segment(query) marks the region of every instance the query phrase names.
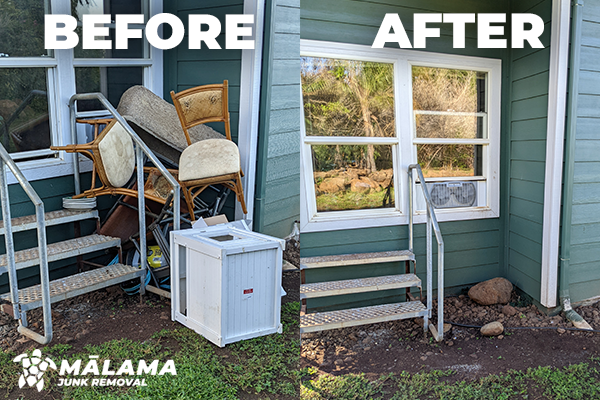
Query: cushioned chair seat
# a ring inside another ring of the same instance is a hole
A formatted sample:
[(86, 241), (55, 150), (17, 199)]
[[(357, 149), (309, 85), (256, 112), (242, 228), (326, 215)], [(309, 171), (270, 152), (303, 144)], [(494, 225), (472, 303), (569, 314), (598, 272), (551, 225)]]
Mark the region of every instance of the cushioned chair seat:
[(234, 173), (239, 173), (240, 169), (240, 162), (239, 151), (237, 145), (231, 141), (219, 139), (209, 139), (194, 143), (186, 148), (182, 153), (179, 164), (179, 181), (188, 181), (213, 177)]
[(135, 164), (135, 158), (133, 142), (131, 138), (120, 123), (119, 122), (105, 128), (109, 130), (98, 144), (98, 148), (106, 177), (113, 187), (122, 187), (128, 182), (134, 172)]

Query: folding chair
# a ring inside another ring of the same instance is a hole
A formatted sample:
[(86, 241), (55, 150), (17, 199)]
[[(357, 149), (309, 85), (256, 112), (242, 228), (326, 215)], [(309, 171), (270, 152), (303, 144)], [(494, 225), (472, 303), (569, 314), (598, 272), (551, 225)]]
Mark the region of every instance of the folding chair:
[[(200, 86), (177, 93), (170, 92), (188, 144), (180, 156), (178, 179), (187, 204), (191, 221), (195, 220), (194, 211), (194, 199), (208, 187), (212, 185), (221, 184), (234, 191), (244, 213), (247, 213), (243, 190), (241, 183), (242, 172), (238, 147), (231, 139), (230, 124), (230, 118), (228, 108), (228, 81), (224, 80), (223, 84), (216, 84)], [(227, 139), (209, 139), (192, 143), (188, 131), (191, 127), (208, 122), (224, 122)]]

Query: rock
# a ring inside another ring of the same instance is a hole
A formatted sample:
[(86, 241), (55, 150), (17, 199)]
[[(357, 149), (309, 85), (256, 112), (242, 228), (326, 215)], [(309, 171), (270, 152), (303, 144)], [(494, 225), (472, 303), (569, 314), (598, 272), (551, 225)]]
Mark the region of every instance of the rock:
[(431, 352), (426, 352), (426, 354), (424, 355), (429, 356), (433, 356), (434, 354), (434, 353), (430, 351)]
[(423, 361), (424, 361), (428, 358), (425, 356), (423, 356), (419, 358)]
[(562, 328), (558, 328), (557, 331), (559, 334), (562, 334), (566, 332), (566, 330)]
[(362, 349), (366, 352), (372, 349), (370, 348), (372, 347), (367, 347), (369, 346), (363, 348), (365, 349)]
[(361, 180), (355, 179), (350, 182), (351, 190), (352, 192), (361, 193), (366, 193), (370, 191), (371, 187), (369, 184)]
[(367, 177), (361, 177), (360, 180), (365, 183), (369, 185), (371, 189), (379, 189), (380, 187), (380, 185), (375, 181)]
[(515, 316), (513, 315), (517, 314), (517, 310), (513, 307), (509, 305), (504, 305), (506, 306), (503, 306), (501, 311), (502, 313), (503, 314), (507, 316)]
[(353, 361), (352, 357), (348, 357), (350, 356), (347, 357), (343, 360), (345, 364), (346, 363), (351, 363)]
[(338, 177), (334, 178), (328, 178), (323, 181), (319, 186), (319, 191), (332, 194), (337, 192), (344, 191), (346, 186), (343, 178)]
[(513, 287), (511, 282), (504, 278), (496, 278), (479, 283), (471, 288), (468, 293), (469, 297), (475, 302), (482, 305), (505, 304), (509, 302)]
[(452, 324), (446, 323), (444, 323), (443, 330), (444, 334), (445, 334), (451, 331), (452, 329)]
[(502, 340), (504, 337), (504, 335), (500, 335), (496, 338)]
[(495, 321), (497, 322), (492, 322), (485, 325), (480, 329), (481, 334), (485, 336), (495, 336), (499, 335), (503, 333), (504, 329), (503, 325), (499, 322)]
[(340, 366), (344, 364), (344, 361), (341, 359), (336, 359), (334, 362), (335, 365)]
[(452, 341), (448, 341), (447, 344), (449, 346), (453, 346), (454, 344), (454, 342)]

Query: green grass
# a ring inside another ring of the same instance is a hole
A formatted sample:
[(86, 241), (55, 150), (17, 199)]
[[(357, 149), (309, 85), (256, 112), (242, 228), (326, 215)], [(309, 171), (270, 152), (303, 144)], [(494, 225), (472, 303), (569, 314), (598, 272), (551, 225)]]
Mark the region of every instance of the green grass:
[[(275, 334), (228, 345), (229, 358), (215, 352), (215, 346), (191, 330), (183, 327), (172, 331), (166, 330), (155, 333), (152, 339), (142, 342), (125, 339), (111, 341), (95, 346), (86, 346), (82, 352), (73, 353), (70, 345), (56, 345), (44, 348), (43, 354), (51, 356), (54, 360), (67, 359), (71, 361), (82, 358), (82, 370), (90, 355), (99, 355), (98, 366), (102, 365), (104, 359), (111, 359), (113, 366), (121, 365), (123, 360), (131, 359), (136, 367), (138, 359), (149, 361), (159, 359), (161, 367), (166, 359), (173, 359), (177, 370), (177, 376), (145, 376), (147, 386), (127, 388), (107, 387), (57, 387), (58, 372), (53, 371), (45, 375), (46, 388), (52, 388), (54, 397), (77, 400), (98, 399), (202, 399), (212, 400), (238, 399), (242, 393), (259, 394), (260, 398), (278, 399), (283, 395), (296, 397), (300, 375), (298, 368), (300, 349), (300, 340), (294, 332), (297, 325), (300, 303), (284, 303), (282, 310), (283, 335)], [(0, 392), (0, 398), (6, 397), (16, 386), (21, 367), (11, 362), (14, 354), (0, 353), (0, 388), (8, 388), (5, 392)]]
[(415, 374), (405, 373), (385, 375), (374, 381), (369, 380), (362, 374), (348, 374), (339, 376), (323, 375), (316, 376), (314, 371), (304, 371), (305, 377), (301, 387), (301, 398), (305, 400), (323, 400), (327, 399), (346, 400), (376, 400), (380, 399), (403, 400), (428, 399), (461, 400), (551, 399), (556, 400), (587, 400), (600, 399), (600, 376), (598, 359), (592, 358), (591, 362), (573, 365), (562, 368), (546, 367), (529, 368), (526, 372), (512, 370), (500, 375), (491, 375), (477, 379), (464, 381), (456, 380), (456, 372), (450, 370), (423, 372)]
[[(363, 209), (382, 208), (383, 200), (386, 192), (385, 188), (378, 192), (372, 190), (368, 193), (360, 193), (349, 191), (332, 194), (323, 193), (316, 196), (317, 208), (318, 211), (330, 211), (353, 210)], [(392, 188), (391, 193), (391, 199), (394, 200), (394, 192)]]

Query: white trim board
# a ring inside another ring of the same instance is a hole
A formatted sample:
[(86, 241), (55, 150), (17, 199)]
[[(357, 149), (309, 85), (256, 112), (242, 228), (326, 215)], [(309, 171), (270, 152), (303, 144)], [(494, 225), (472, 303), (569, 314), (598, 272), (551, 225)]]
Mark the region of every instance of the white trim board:
[(254, 208), (258, 138), (262, 61), (264, 26), (265, 0), (244, 0), (244, 14), (251, 14), (255, 15), (254, 44), (254, 49), (242, 50), (240, 86), (240, 102), (238, 134), (238, 147), (240, 151), (241, 162), (244, 173), (243, 182), (245, 200), (248, 213), (244, 216), (240, 204), (236, 201), (235, 218), (248, 220), (251, 228)]
[(570, 0), (553, 0), (551, 36), (547, 132), (544, 195), (541, 277), (541, 286), (540, 301), (542, 305), (551, 308), (557, 306), (558, 276), (559, 247), (563, 162), (568, 72), (570, 24)]

